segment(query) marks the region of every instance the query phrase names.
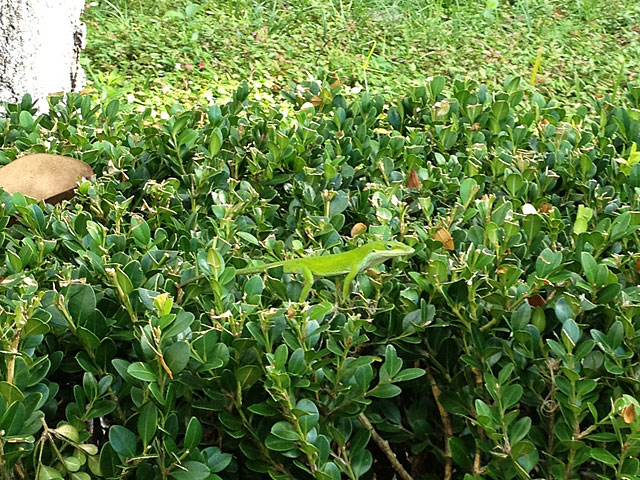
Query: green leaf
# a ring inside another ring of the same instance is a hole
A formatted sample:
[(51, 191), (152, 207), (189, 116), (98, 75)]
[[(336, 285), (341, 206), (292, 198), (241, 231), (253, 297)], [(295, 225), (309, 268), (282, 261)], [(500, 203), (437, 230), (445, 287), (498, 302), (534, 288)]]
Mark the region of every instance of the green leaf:
[(90, 402), (94, 401), (98, 395), (98, 384), (94, 376), (89, 372), (85, 372), (83, 376), (83, 389), (85, 394), (87, 398)]
[(470, 201), (474, 198), (476, 193), (478, 190), (478, 185), (476, 181), (472, 178), (467, 178), (461, 182), (460, 189), (460, 200), (463, 205), (468, 205)]
[(188, 342), (180, 341), (169, 346), (163, 353), (166, 364), (174, 375), (181, 372), (188, 364), (190, 357), (190, 348)]
[(563, 323), (567, 320), (573, 318), (573, 312), (570, 306), (564, 297), (561, 297), (556, 303), (554, 307), (554, 311), (559, 321)]
[(387, 345), (385, 352), (385, 361), (383, 365), (383, 369), (387, 372), (388, 376), (391, 378), (395, 377), (402, 368), (403, 361), (397, 355), (396, 348), (392, 345)]
[(618, 465), (618, 458), (608, 451), (602, 448), (592, 448), (590, 452), (593, 459), (599, 462), (601, 462), (611, 466)]
[(187, 461), (180, 464), (180, 466), (171, 472), (171, 477), (177, 480), (204, 480), (208, 478), (211, 473), (207, 465), (196, 461)]
[(116, 403), (110, 400), (100, 399), (94, 403), (92, 407), (89, 409), (85, 415), (86, 419), (96, 418), (100, 417), (105, 416), (114, 411), (116, 407)]
[(388, 113), (387, 111), (387, 116), (389, 124), (396, 130), (400, 130), (401, 125), (402, 123), (402, 119), (399, 113), (399, 112), (398, 108), (394, 106), (394, 107), (389, 108)]
[(503, 100), (493, 102), (491, 109), (493, 114), (498, 121), (504, 120), (508, 116), (510, 109), (508, 102)]
[(565, 348), (571, 350), (578, 343), (580, 336), (580, 330), (576, 322), (572, 319), (567, 319), (564, 323), (562, 329), (562, 337), (565, 344)]
[(272, 435), (268, 435), (265, 441), (265, 446), (269, 449), (275, 451), (284, 452), (289, 451), (295, 449), (296, 445), (294, 442), (288, 440), (284, 440), (276, 436)]
[(150, 229), (146, 221), (141, 217), (137, 215), (133, 215), (131, 219), (131, 232), (133, 236), (135, 242), (138, 247), (145, 247), (149, 245), (150, 241)]
[(511, 450), (511, 454), (512, 458), (517, 459), (524, 456), (528, 455), (532, 452), (535, 451), (535, 447), (532, 442), (526, 441), (522, 441), (512, 446)]
[(528, 434), (531, 428), (532, 422), (530, 417), (523, 417), (510, 426), (509, 433), (509, 439), (512, 445), (513, 444), (517, 443), (525, 438)]
[(152, 402), (148, 402), (140, 409), (140, 413), (138, 417), (138, 432), (142, 441), (146, 447), (153, 438), (158, 426), (158, 409)]
[(157, 376), (148, 366), (141, 362), (137, 362), (128, 366), (127, 371), (128, 374), (137, 379), (148, 382), (152, 382), (157, 381)]
[(116, 453), (123, 457), (128, 458), (134, 457), (136, 454), (136, 448), (137, 440), (135, 434), (123, 426), (118, 425), (114, 425), (109, 428), (109, 440), (112, 447)]
[(254, 365), (246, 365), (239, 367), (235, 374), (237, 382), (238, 382), (242, 390), (246, 390), (250, 388), (254, 384), (255, 384), (262, 375), (260, 368)]
[(82, 323), (92, 315), (93, 315), (96, 309), (96, 298), (92, 287), (85, 284), (73, 284), (68, 287), (65, 295), (65, 299), (67, 303), (67, 308), (70, 314), (73, 319)]
[(34, 121), (33, 117), (29, 111), (24, 110), (20, 112), (19, 117), (19, 123), (21, 127), (28, 131), (32, 130), (34, 126)]
[(407, 381), (415, 379), (421, 377), (426, 373), (424, 369), (418, 368), (409, 368), (401, 371), (394, 377), (393, 376), (393, 381), (396, 382)]
[(120, 461), (110, 442), (107, 442), (102, 448), (100, 455), (99, 462), (100, 470), (103, 476), (108, 477), (115, 477), (120, 470), (119, 465)]
[(187, 331), (187, 330), (195, 320), (195, 317), (193, 313), (184, 311), (180, 311), (176, 316), (174, 321), (167, 326), (169, 327), (163, 328), (161, 326), (162, 332), (162, 337), (168, 339), (174, 336), (178, 335)]
[(592, 255), (588, 252), (582, 252), (581, 257), (581, 261), (583, 269), (587, 278), (590, 284), (596, 284), (596, 279), (598, 265), (596, 261)]
[(340, 214), (348, 208), (349, 204), (349, 196), (343, 192), (339, 191), (330, 202), (329, 213), (329, 217), (332, 218)]
[(517, 385), (510, 385), (504, 388), (502, 392), (502, 407), (506, 410), (517, 404), (520, 400), (523, 394), (523, 386), (515, 384)]
[(444, 88), (446, 84), (447, 78), (443, 76), (436, 76), (430, 81), (428, 85), (431, 92), (432, 98), (435, 101)]
[(41, 465), (40, 471), (38, 475), (38, 480), (54, 480), (63, 479), (62, 473), (55, 469), (49, 466)]
[(76, 472), (80, 469), (82, 465), (79, 459), (75, 457), (71, 456), (66, 456), (68, 457), (64, 457), (64, 464), (66, 468), (69, 472)]
[(223, 143), (223, 136), (220, 128), (216, 127), (212, 132), (209, 144), (209, 151), (210, 157), (215, 157), (219, 152)]
[(587, 231), (589, 221), (593, 215), (593, 210), (583, 205), (579, 205), (577, 213), (573, 228), (573, 232), (578, 235)]
[(75, 334), (80, 342), (87, 350), (92, 351), (96, 351), (100, 344), (100, 339), (94, 334), (92, 332), (81, 326), (77, 328)]
[(471, 458), (470, 451), (461, 439), (456, 437), (450, 437), (449, 440), (449, 446), (451, 453), (453, 461), (461, 468), (466, 471), (471, 470), (472, 466), (472, 462)]
[(115, 273), (114, 280), (117, 287), (127, 296), (131, 294), (134, 288), (132, 283), (128, 276), (127, 276), (118, 265), (114, 269)]
[(191, 417), (188, 425), (186, 430), (184, 442), (184, 448), (193, 451), (198, 447), (202, 438), (202, 434), (203, 430), (200, 421), (195, 417)]
[(271, 429), (271, 434), (281, 439), (291, 441), (297, 441), (299, 437), (293, 426), (289, 422), (285, 421), (280, 421), (273, 425)]
[(402, 392), (401, 388), (392, 384), (387, 383), (383, 384), (378, 384), (368, 395), (378, 398), (390, 398), (394, 397), (398, 395)]
[(20, 389), (14, 385), (8, 382), (4, 381), (0, 381), (0, 394), (5, 400), (8, 406), (15, 402), (24, 402), (24, 396)]
[(540, 232), (542, 225), (542, 217), (538, 214), (530, 214), (526, 215), (523, 221), (523, 230), (527, 238), (527, 242), (530, 244), (534, 241)]
[(274, 354), (273, 365), (276, 371), (280, 372), (284, 370), (288, 357), (288, 350), (286, 344), (279, 345)]
[(217, 473), (225, 469), (231, 462), (233, 458), (231, 454), (226, 453), (222, 453), (220, 449), (216, 447), (209, 447), (203, 452), (207, 458), (207, 463), (211, 473)]
[(307, 370), (307, 365), (305, 359), (305, 354), (303, 348), (297, 348), (291, 355), (288, 362), (288, 373), (292, 375), (303, 375)]
[(360, 478), (366, 474), (371, 468), (373, 461), (371, 453), (367, 450), (361, 450), (356, 452), (352, 456), (351, 463), (351, 467), (356, 478)]
[(260, 246), (260, 243), (255, 236), (247, 232), (246, 232), (238, 231), (240, 232), (236, 232), (236, 235), (247, 242), (256, 246)]

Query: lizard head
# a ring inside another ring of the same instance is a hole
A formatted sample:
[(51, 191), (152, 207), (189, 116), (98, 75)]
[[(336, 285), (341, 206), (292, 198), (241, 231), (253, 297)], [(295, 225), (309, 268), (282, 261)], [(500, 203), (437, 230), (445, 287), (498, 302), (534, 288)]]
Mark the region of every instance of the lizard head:
[(403, 243), (396, 241), (378, 241), (372, 242), (371, 246), (371, 251), (377, 253), (375, 254), (381, 257), (388, 258), (407, 255), (414, 253), (414, 249), (408, 246)]

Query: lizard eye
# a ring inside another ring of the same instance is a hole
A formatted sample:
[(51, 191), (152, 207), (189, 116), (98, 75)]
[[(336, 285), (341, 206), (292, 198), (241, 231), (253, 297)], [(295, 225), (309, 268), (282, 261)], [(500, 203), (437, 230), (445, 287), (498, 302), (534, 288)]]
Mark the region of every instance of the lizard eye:
[(385, 247), (386, 247), (387, 250), (391, 250), (392, 249), (392, 245), (389, 243), (387, 243)]

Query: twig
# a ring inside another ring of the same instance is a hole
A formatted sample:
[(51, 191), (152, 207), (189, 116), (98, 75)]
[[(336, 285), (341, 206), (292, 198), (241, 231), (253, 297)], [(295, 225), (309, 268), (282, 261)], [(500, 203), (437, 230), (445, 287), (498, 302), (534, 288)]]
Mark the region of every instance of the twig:
[(389, 460), (393, 468), (403, 480), (414, 480), (398, 460), (389, 443), (378, 434), (374, 427), (363, 412), (358, 415), (358, 418), (365, 428), (370, 432), (373, 439), (376, 444)]
[[(477, 440), (476, 445), (474, 457), (473, 468), (472, 472), (474, 476), (482, 476), (483, 470), (481, 464), (481, 453)], [(483, 384), (483, 379), (481, 371), (475, 368), (472, 369), (475, 377), (476, 386), (480, 388)], [(480, 439), (484, 439), (484, 432), (480, 426), (478, 426), (478, 434)]]
[(440, 402), (441, 391), (436, 382), (429, 368), (424, 369), (431, 385), (432, 393), (441, 417), (443, 425), (444, 435), (445, 469), (444, 480), (451, 480), (453, 471), (452, 457), (450, 448), (449, 441), (453, 436), (453, 432), (449, 415)]
[(4, 455), (3, 446), (3, 440), (1, 435), (5, 433), (1, 431), (0, 436), (0, 476), (1, 474), (3, 479), (4, 478), (10, 479), (10, 477), (7, 472), (7, 470), (5, 467)]

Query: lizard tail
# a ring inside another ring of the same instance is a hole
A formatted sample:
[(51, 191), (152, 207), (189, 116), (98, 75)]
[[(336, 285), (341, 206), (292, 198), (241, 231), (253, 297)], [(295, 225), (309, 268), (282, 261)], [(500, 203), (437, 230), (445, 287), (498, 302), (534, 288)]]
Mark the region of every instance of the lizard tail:
[(248, 267), (236, 270), (236, 274), (246, 274), (257, 273), (265, 271), (269, 269), (274, 268), (281, 266), (286, 262), (280, 260), (279, 262), (275, 262), (256, 266)]

